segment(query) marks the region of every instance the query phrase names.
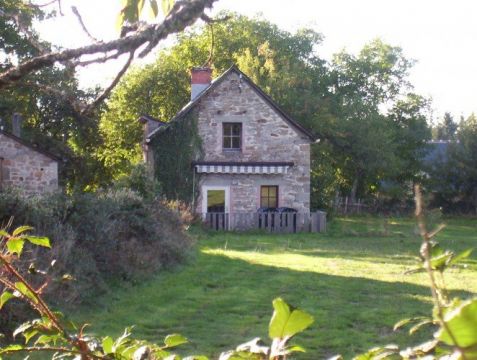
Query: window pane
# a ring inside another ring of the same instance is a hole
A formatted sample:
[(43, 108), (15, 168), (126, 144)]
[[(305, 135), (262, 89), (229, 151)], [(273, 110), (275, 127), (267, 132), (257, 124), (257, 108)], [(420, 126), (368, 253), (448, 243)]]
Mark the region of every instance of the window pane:
[(276, 186), (270, 186), (269, 189), (269, 197), (277, 198), (277, 193), (278, 187)]
[(239, 124), (231, 124), (232, 126), (232, 134), (238, 136), (242, 135), (241, 134), (241, 124), (237, 123)]
[(261, 189), (261, 196), (263, 197), (267, 197), (268, 195), (268, 187), (264, 186), (262, 186)]
[(225, 123), (223, 123), (223, 134), (224, 136), (229, 135), (231, 135), (232, 130), (231, 128), (231, 124)]
[(277, 203), (277, 199), (275, 198), (269, 198), (268, 203), (269, 204), (268, 207), (276, 208), (278, 204)]
[(267, 207), (274, 208), (278, 207), (278, 186), (262, 186), (260, 190), (260, 206), (263, 207)]
[(235, 137), (231, 138), (232, 142), (232, 148), (236, 149), (240, 149), (240, 138), (238, 137)]
[(230, 148), (230, 137), (224, 136), (223, 139), (223, 148)]

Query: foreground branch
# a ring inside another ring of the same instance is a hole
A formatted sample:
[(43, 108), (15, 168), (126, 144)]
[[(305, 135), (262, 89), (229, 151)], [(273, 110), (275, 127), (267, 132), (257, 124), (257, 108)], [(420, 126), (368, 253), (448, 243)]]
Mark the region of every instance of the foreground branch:
[(43, 68), (51, 66), (59, 62), (63, 62), (78, 59), (85, 55), (91, 55), (116, 51), (118, 56), (122, 54), (134, 52), (142, 46), (147, 44), (146, 48), (140, 53), (140, 57), (147, 55), (158, 43), (169, 35), (183, 31), (187, 26), (191, 25), (201, 17), (206, 8), (210, 8), (216, 0), (189, 0), (185, 1), (177, 1), (169, 14), (162, 23), (149, 25), (138, 31), (123, 38), (104, 43), (98, 43), (74, 49), (68, 49), (57, 52), (52, 52), (32, 58), (0, 74), (0, 89), (12, 84), (30, 74)]

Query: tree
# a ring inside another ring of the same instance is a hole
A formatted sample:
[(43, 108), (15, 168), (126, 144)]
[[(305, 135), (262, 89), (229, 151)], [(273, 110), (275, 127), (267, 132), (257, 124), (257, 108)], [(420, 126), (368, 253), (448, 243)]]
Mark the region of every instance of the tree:
[(400, 170), (397, 152), (396, 129), (392, 120), (382, 108), (386, 105), (396, 103), (404, 90), (408, 88), (407, 73), (413, 62), (404, 57), (402, 50), (398, 47), (393, 47), (379, 40), (375, 40), (365, 46), (356, 57), (343, 51), (335, 55), (332, 63), (333, 81), (332, 92), (334, 99), (331, 110), (335, 115), (333, 123), (326, 124), (330, 133), (329, 138), (333, 141), (336, 158), (336, 166), (347, 182), (347, 187), (353, 202), (358, 194), (365, 195), (376, 190), (381, 180), (395, 176)]
[(409, 93), (403, 98), (398, 100), (389, 112), (389, 117), (394, 126), (394, 141), (396, 144), (396, 153), (399, 159), (399, 170), (395, 179), (398, 183), (413, 182), (419, 180), (419, 174), (422, 172), (423, 160), (428, 150), (427, 143), (431, 137), (431, 130), (426, 120), (430, 117), (430, 100), (413, 93)]
[(455, 140), (458, 128), (458, 125), (454, 120), (452, 116), (449, 112), (445, 112), (444, 117), (442, 123), (437, 126), (436, 128), (436, 132), (435, 137), (436, 135), (437, 140)]
[(450, 148), (449, 160), (455, 169), (454, 173), (457, 174), (457, 181), (456, 186), (462, 206), (464, 211), (473, 211), (477, 213), (477, 169), (475, 164), (477, 163), (477, 115), (471, 114), (462, 124), (457, 134), (457, 142), (453, 144)]

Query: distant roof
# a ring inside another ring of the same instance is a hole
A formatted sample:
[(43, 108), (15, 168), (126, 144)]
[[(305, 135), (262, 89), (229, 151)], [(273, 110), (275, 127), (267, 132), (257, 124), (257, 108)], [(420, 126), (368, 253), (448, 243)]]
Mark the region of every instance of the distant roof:
[[(287, 123), (314, 142), (315, 138), (311, 132), (294, 120), (287, 114), (259, 87), (235, 65), (233, 65), (221, 75), (212, 81), (210, 85), (193, 100), (188, 103), (171, 119), (169, 123), (179, 120), (190, 112), (198, 103), (198, 102), (215, 88), (226, 78), (228, 74), (235, 72), (252, 87), (252, 89), (268, 103)], [(161, 126), (150, 133), (147, 137), (147, 141), (154, 137), (163, 127)]]
[(4, 130), (0, 130), (0, 134), (1, 134), (31, 149), (48, 157), (55, 161), (59, 161), (63, 160), (59, 157), (45, 150), (41, 149), (36, 146), (36, 144), (33, 144), (11, 133)]
[(428, 148), (428, 152), (427, 150), (425, 157), (424, 155), (423, 161), (425, 165), (433, 165), (447, 161), (448, 157), (448, 153), (449, 145), (456, 143), (456, 141), (450, 140), (432, 140), (427, 142)]

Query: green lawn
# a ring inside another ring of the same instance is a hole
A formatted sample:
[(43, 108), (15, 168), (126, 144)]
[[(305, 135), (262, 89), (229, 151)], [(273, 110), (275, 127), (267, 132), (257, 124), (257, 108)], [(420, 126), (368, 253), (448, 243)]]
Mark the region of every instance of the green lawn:
[[(198, 241), (196, 253), (187, 263), (171, 272), (162, 273), (153, 279), (139, 285), (121, 289), (99, 300), (98, 305), (82, 309), (75, 319), (95, 324), (89, 329), (101, 335), (120, 333), (124, 327), (135, 324), (135, 336), (158, 342), (168, 333), (178, 332), (188, 337), (191, 343), (183, 348), (186, 353), (203, 354), (216, 357), (220, 352), (257, 336), (266, 337), (268, 323), (272, 312), (271, 301), (277, 296), (313, 314), (316, 320), (309, 330), (297, 337), (296, 342), (307, 348), (307, 353), (300, 357), (304, 359), (319, 359), (339, 353), (348, 358), (372, 346), (392, 343), (405, 344), (418, 340), (426, 334), (417, 335), (410, 339), (404, 331), (393, 333), (392, 328), (394, 323), (405, 317), (428, 315), (430, 311), (430, 292), (425, 274), (403, 275), (405, 271), (413, 267), (420, 244), (412, 220), (389, 220), (388, 224), (377, 218), (334, 219), (327, 234), (273, 235), (220, 233), (208, 234), (195, 231)], [(458, 251), (477, 245), (477, 220), (454, 219), (447, 222), (448, 226), (438, 238), (444, 246)], [(447, 284), (454, 294), (467, 297), (477, 293), (477, 263), (474, 255), (467, 268), (452, 269), (447, 276)]]

